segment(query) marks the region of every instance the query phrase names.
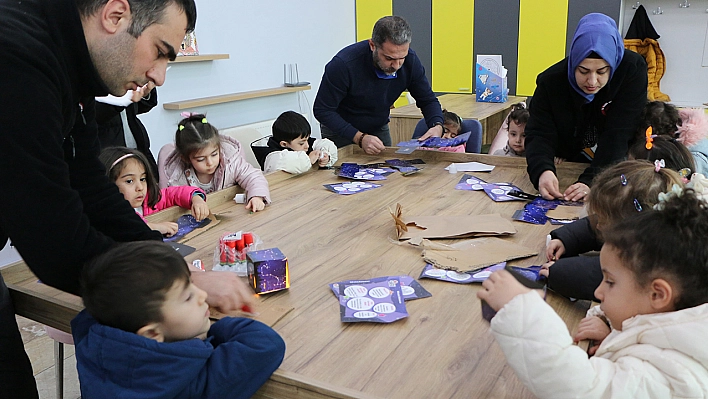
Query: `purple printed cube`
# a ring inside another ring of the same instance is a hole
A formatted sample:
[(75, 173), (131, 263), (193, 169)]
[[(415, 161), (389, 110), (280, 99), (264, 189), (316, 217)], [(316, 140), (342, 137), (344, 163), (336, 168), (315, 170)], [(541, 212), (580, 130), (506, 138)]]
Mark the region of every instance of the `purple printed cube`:
[(257, 294), (261, 294), (278, 291), (289, 288), (290, 284), (288, 262), (284, 254), (277, 248), (272, 248), (256, 251), (247, 252), (248, 272), (249, 282)]

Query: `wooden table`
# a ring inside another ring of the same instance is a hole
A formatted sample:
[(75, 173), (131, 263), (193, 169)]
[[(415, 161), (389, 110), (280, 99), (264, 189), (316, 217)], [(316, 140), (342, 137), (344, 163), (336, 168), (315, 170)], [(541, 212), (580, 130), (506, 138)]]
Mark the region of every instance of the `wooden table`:
[[(208, 203), (222, 223), (186, 243), (199, 249), (187, 259), (201, 258), (210, 266), (217, 237), (224, 231), (252, 230), (261, 237), (267, 247), (278, 246), (289, 259), (292, 284), (289, 290), (260, 297), (261, 307), (280, 306), (295, 308), (273, 326), (287, 343), (287, 353), (282, 366), (256, 396), (263, 398), (444, 398), (533, 397), (515, 376), (488, 330), (488, 323), (482, 319), (480, 303), (475, 295), (480, 285), (462, 285), (427, 279), (418, 280), (434, 296), (405, 303), (410, 317), (391, 324), (343, 323), (339, 321), (339, 305), (327, 284), (343, 280), (406, 274), (418, 278), (424, 266), (419, 249), (408, 244), (396, 245), (394, 223), (387, 209), (401, 203), (404, 215), (456, 215), (499, 213), (508, 219), (524, 202), (493, 203), (483, 192), (453, 190), (463, 173), (450, 174), (442, 168), (452, 161), (481, 161), (498, 166), (490, 173), (474, 174), (490, 182), (510, 181), (526, 191), (533, 191), (526, 172), (524, 158), (418, 151), (410, 155), (399, 155), (388, 149), (379, 156), (367, 156), (352, 146), (340, 149), (340, 160), (368, 163), (394, 158), (423, 158), (427, 164), (422, 172), (406, 177), (397, 173), (389, 176), (381, 188), (349, 196), (338, 195), (324, 189), (321, 185), (343, 181), (328, 171), (312, 171), (295, 177), (279, 171), (268, 176), (274, 203), (263, 212), (251, 214), (231, 201), (236, 189), (229, 189), (209, 195)], [(22, 263), (1, 270), (11, 290), (18, 314), (67, 331), (69, 321), (81, 308), (80, 299), (40, 284)], [(540, 255), (511, 263), (519, 265), (541, 264), (546, 234), (554, 227), (513, 222), (519, 233), (504, 239), (538, 249)], [(588, 302), (572, 303), (549, 292), (548, 301), (573, 331), (587, 309)], [(583, 170), (583, 165), (565, 163), (559, 167), (560, 186), (571, 184)], [(179, 211), (172, 209), (156, 214), (153, 220), (174, 219)]]
[[(483, 130), (483, 144), (490, 144), (501, 126), (512, 105), (525, 100), (526, 97), (509, 96), (506, 103), (496, 103), (476, 102), (475, 94), (445, 94), (438, 97), (441, 107), (457, 114), (463, 119), (475, 119), (481, 122)], [(416, 125), (423, 116), (419, 108), (414, 103), (398, 108), (392, 109), (390, 115), (390, 131), (393, 145), (411, 138)]]

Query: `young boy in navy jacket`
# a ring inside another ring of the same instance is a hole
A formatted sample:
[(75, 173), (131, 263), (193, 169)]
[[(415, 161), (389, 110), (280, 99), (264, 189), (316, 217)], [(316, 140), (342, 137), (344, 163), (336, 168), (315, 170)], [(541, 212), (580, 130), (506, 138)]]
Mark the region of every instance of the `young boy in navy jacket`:
[(85, 267), (82, 278), (82, 291), (85, 308), (71, 323), (76, 348), (77, 364), (82, 397), (91, 398), (250, 398), (280, 365), (284, 357), (285, 345), (281, 337), (267, 325), (251, 319), (226, 317), (211, 325), (206, 293), (191, 283), (189, 269), (184, 259), (169, 245), (158, 242), (132, 242), (118, 245)]

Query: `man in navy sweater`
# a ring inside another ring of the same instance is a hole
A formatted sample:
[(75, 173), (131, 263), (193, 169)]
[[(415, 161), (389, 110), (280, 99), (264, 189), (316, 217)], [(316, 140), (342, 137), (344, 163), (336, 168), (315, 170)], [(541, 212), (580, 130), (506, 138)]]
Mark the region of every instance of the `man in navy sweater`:
[(404, 90), (408, 90), (415, 99), (424, 116), (429, 129), (421, 140), (434, 136), (441, 137), (443, 132), (443, 120), (441, 107), (431, 88), (422, 65), (415, 52), (409, 48), (412, 36), (410, 26), (402, 17), (389, 16), (379, 19), (375, 24), (371, 39), (352, 44), (339, 51), (327, 65), (313, 107), (314, 115), (321, 124), (322, 137), (333, 141), (339, 148), (353, 143), (359, 145), (367, 154), (378, 154), (387, 146), (392, 146), (388, 123), (391, 106)]

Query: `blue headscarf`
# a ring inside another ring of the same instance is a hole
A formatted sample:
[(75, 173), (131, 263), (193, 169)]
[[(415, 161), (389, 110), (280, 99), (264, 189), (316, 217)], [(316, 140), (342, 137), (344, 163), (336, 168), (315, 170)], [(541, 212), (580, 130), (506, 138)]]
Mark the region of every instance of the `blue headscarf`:
[(575, 77), (575, 70), (581, 62), (594, 52), (610, 65), (610, 80), (623, 57), (624, 51), (624, 44), (615, 22), (612, 18), (600, 13), (592, 13), (584, 16), (579, 22), (573, 38), (568, 59), (568, 78), (571, 85), (576, 91), (590, 103), (594, 98), (594, 94), (586, 94), (577, 84)]

